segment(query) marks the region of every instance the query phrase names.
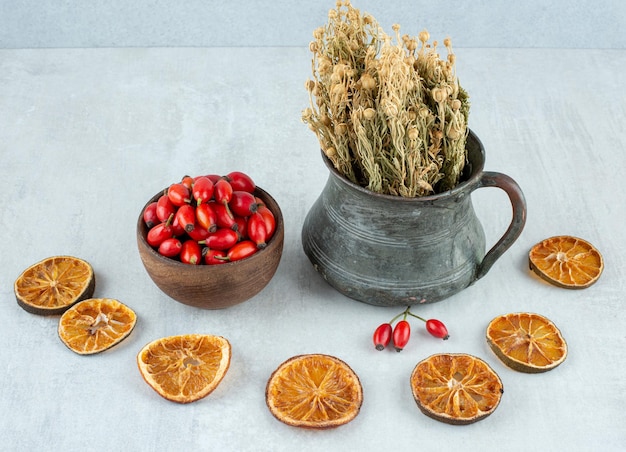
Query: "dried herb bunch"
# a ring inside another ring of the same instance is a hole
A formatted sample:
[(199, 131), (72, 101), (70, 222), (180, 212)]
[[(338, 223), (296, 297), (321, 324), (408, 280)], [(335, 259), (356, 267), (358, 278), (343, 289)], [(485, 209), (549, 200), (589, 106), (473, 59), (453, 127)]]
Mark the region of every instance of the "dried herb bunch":
[(347, 0), (338, 0), (336, 9), (330, 9), (328, 25), (316, 29), (311, 43), (313, 79), (306, 81), (311, 106), (303, 111), (302, 118), (316, 134), (322, 149), (338, 171), (350, 180), (374, 192), (409, 197), (423, 196), (448, 190), (458, 184), (466, 159), (465, 147), (469, 109), (468, 95), (459, 84), (455, 70), (455, 58), (449, 38), (444, 40), (448, 58), (440, 59), (437, 41), (430, 44), (428, 31), (421, 31), (417, 38), (406, 35), (400, 36), (400, 25), (394, 25), (395, 39), (386, 34), (371, 15), (361, 13)]

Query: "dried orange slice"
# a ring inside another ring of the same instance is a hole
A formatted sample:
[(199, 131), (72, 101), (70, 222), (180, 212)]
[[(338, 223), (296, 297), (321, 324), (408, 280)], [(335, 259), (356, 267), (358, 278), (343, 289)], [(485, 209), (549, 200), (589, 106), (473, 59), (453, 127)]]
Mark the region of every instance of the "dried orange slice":
[(95, 289), (95, 278), (93, 270), (89, 263), (81, 259), (70, 256), (54, 256), (43, 260), (29, 267), (21, 273), (14, 283), (14, 290), (17, 302), (22, 308), (31, 313), (42, 315), (57, 315), (62, 313), (77, 302), (91, 297)]
[(470, 424), (478, 421), (490, 415), (500, 403), (503, 391), (503, 386), (499, 377), (486, 362), (476, 357), (466, 354), (435, 354), (418, 363), (411, 374), (410, 383), (415, 401), (422, 412), (432, 418), (445, 423), (459, 425)]
[(587, 288), (596, 282), (602, 273), (604, 265), (602, 255), (593, 245), (582, 239), (566, 235), (548, 238), (534, 245), (529, 252), (529, 263), (531, 270), (547, 281), (562, 288), (577, 289)]
[(272, 374), (266, 386), (266, 403), (272, 415), (284, 423), (292, 426), (308, 428), (325, 429), (343, 425), (354, 419), (359, 413), (363, 398), (361, 383), (357, 375), (344, 361), (332, 356), (321, 354), (296, 355), (282, 363)]
[(497, 356), (509, 367), (515, 370), (528, 373), (538, 373), (547, 371), (556, 367), (566, 359), (567, 353), (567, 345), (559, 330), (553, 322), (539, 314), (529, 313), (511, 313), (494, 318), (488, 325), (486, 336), (488, 344)]
[(160, 395), (168, 400), (180, 403), (189, 403), (203, 398), (210, 394), (221, 382), (229, 368), (231, 356), (231, 346), (228, 340), (221, 336), (194, 334), (171, 336), (158, 339), (147, 344), (137, 355), (137, 361), (140, 373), (146, 382)]
[(60, 338), (67, 347), (80, 355), (96, 354), (108, 349), (119, 343), (130, 335), (136, 323), (137, 316), (133, 310), (117, 300), (105, 298), (92, 298), (77, 303), (63, 313), (59, 321), (58, 332)]

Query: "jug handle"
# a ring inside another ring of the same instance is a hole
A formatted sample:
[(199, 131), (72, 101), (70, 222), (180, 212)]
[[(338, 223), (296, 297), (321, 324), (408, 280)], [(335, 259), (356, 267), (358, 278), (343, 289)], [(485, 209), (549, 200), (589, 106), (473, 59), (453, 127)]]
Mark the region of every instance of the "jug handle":
[(515, 241), (521, 233), (526, 221), (526, 203), (525, 198), (518, 184), (510, 177), (504, 174), (495, 172), (483, 172), (476, 188), (495, 187), (502, 189), (508, 196), (512, 206), (512, 219), (507, 230), (499, 240), (487, 253), (478, 267), (474, 280), (475, 281), (485, 276), (495, 262)]

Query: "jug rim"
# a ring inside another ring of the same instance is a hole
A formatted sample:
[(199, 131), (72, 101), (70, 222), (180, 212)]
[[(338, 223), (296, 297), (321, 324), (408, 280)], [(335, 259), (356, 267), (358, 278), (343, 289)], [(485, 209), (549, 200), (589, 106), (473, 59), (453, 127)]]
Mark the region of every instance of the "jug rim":
[(415, 197), (405, 197), (397, 195), (384, 194), (374, 192), (349, 180), (338, 171), (327, 156), (321, 151), (323, 161), (333, 176), (347, 186), (364, 194), (387, 200), (392, 200), (396, 202), (426, 202), (435, 200), (439, 200), (454, 196), (469, 189), (480, 180), (480, 176), (483, 172), (485, 160), (485, 151), (484, 146), (479, 138), (472, 130), (468, 128), (468, 134), (466, 142), (467, 160), (459, 183), (451, 189), (431, 195)]

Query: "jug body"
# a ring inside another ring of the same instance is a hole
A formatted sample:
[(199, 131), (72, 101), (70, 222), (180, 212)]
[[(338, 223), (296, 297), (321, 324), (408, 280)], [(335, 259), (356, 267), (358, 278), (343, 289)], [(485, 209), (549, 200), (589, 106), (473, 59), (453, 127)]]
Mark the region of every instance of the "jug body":
[[(462, 182), (452, 190), (437, 195), (415, 198), (406, 198), (374, 193), (349, 181), (337, 172), (329, 161), (325, 160), (330, 172), (326, 185), (307, 215), (302, 230), (302, 245), (305, 253), (315, 268), (329, 284), (346, 296), (374, 305), (387, 306), (435, 302), (449, 297), (470, 285), (488, 270), (483, 264), (486, 258), (484, 230), (472, 206), (471, 193), (483, 185), (483, 175), (496, 173), (484, 173), (484, 150), (479, 140), (470, 132), (468, 139), (468, 161)], [(509, 227), (506, 243), (500, 243), (490, 251), (489, 267), (517, 237), (523, 226), (522, 222)], [(522, 197), (513, 209), (525, 219), (525, 204)], [(512, 182), (517, 197), (522, 196), (516, 184)]]

